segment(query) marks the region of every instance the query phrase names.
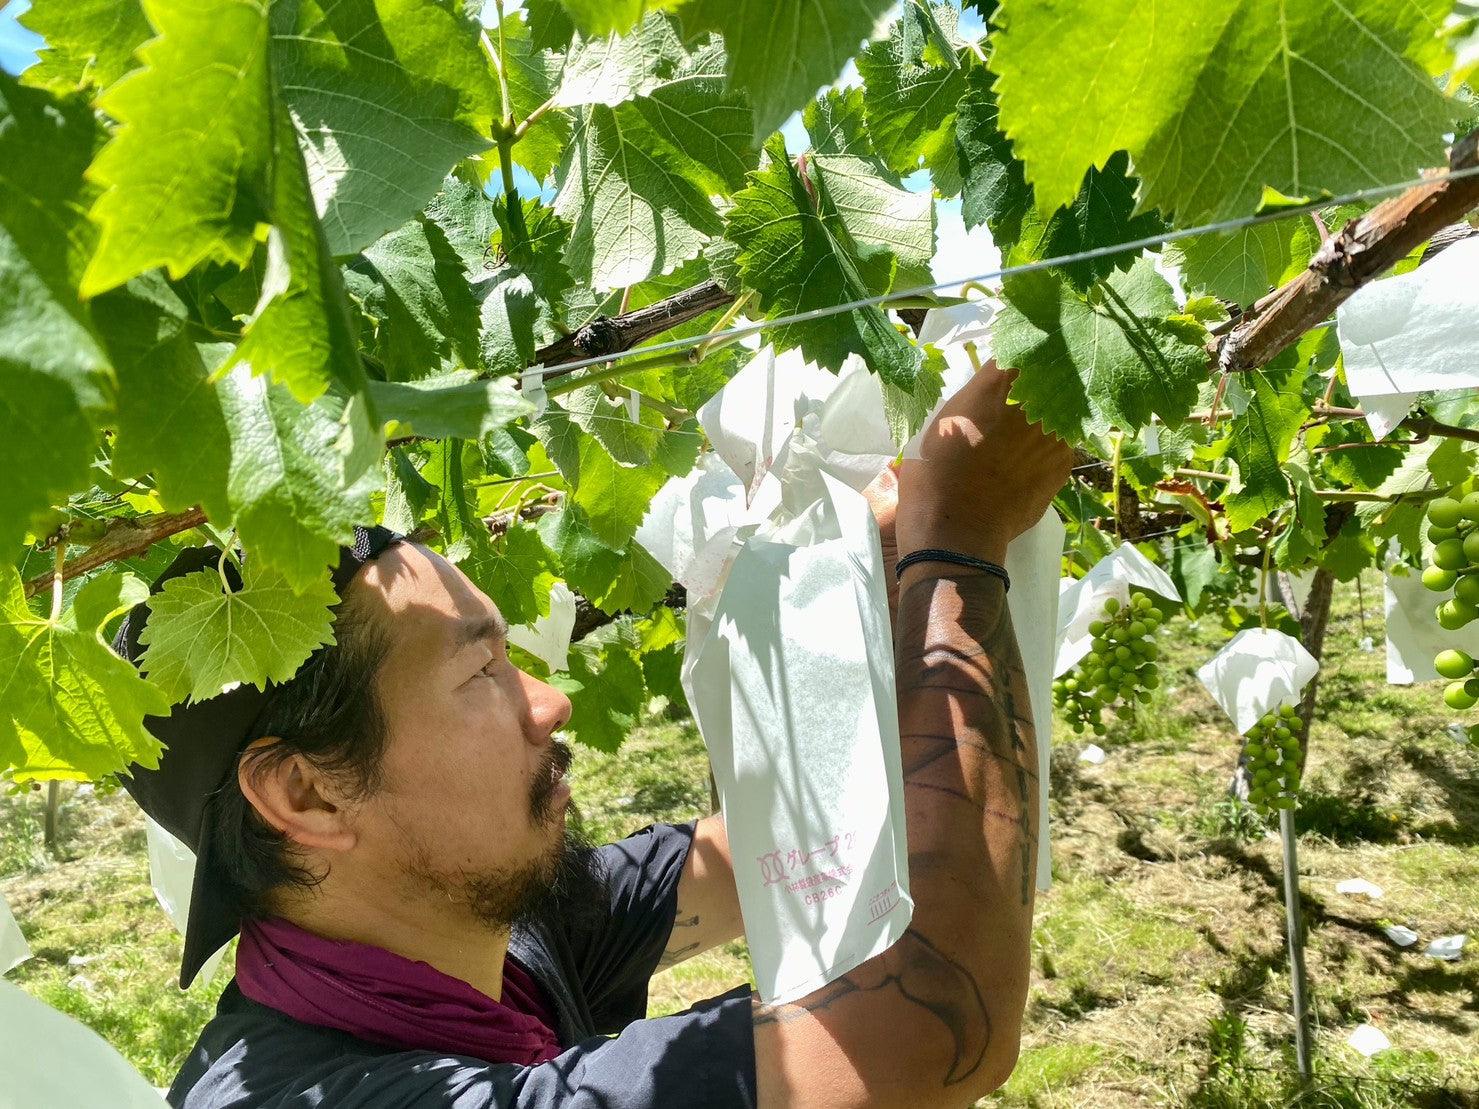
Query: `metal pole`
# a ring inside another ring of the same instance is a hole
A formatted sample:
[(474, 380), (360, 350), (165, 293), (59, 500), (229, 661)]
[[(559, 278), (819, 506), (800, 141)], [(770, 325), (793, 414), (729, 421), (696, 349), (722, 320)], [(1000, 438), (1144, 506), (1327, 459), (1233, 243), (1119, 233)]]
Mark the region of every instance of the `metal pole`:
[(1311, 1037), (1310, 1032), (1304, 956), (1304, 936), (1298, 879), (1297, 844), (1293, 809), (1281, 809), (1279, 815), (1280, 832), (1283, 852), (1283, 879), (1292, 999), (1292, 1012), (1294, 1017), (1297, 1066), (1302, 1080), (1307, 1083), (1313, 1079)]

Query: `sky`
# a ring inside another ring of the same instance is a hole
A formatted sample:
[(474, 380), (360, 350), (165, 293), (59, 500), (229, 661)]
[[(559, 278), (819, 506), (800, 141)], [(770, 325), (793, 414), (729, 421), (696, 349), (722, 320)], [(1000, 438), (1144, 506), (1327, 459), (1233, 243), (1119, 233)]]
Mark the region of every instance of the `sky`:
[[(1000, 258), (983, 226), (967, 232), (961, 219), (959, 199), (937, 201), (937, 252), (931, 264), (936, 280), (954, 282), (999, 268)], [(0, 0), (0, 69), (14, 75), (35, 62), (42, 39), (15, 21), (30, 7), (30, 0)], [(521, 195), (538, 195), (547, 203), (554, 197), (553, 185), (539, 182), (520, 166), (514, 165), (515, 183)], [(797, 154), (810, 146), (799, 112), (792, 115), (781, 128), (788, 150)], [(958, 29), (962, 37), (972, 41), (984, 32), (982, 21), (974, 9), (963, 10)], [(835, 85), (844, 88), (860, 83), (856, 67), (850, 60)], [(920, 190), (930, 188), (928, 174), (922, 171), (905, 179), (905, 188)], [(522, 0), (508, 0), (505, 11), (519, 10)], [(485, 20), (495, 9), (490, 2), (485, 9)]]

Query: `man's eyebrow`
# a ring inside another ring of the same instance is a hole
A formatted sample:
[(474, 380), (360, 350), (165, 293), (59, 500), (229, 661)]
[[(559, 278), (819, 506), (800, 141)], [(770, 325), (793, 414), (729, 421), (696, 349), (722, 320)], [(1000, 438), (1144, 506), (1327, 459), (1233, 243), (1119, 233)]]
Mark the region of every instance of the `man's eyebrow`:
[(508, 623), (500, 612), (487, 615), (463, 618), (459, 623), (455, 635), (453, 649), (455, 653), (472, 644), (487, 639), (506, 639), (509, 631)]

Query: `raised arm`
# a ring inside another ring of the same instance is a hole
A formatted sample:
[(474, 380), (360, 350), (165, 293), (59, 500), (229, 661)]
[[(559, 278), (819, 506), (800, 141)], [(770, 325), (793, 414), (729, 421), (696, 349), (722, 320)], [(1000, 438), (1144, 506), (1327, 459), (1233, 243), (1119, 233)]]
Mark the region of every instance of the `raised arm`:
[[(1015, 1062), (1028, 982), (1037, 821), (1035, 741), (1022, 668), (1000, 580), (976, 571), (932, 561), (909, 567), (901, 584), (895, 646), (912, 894), (916, 904), (912, 927), (893, 948), (794, 1005), (754, 1007), (754, 1026), (760, 1101), (762, 1107), (965, 1106), (1004, 1082)], [(1008, 542), (1035, 522), (1068, 475), (1067, 446), (1040, 433), (1004, 401), (1010, 380), (990, 365), (952, 399), (926, 435), (922, 459), (901, 466), (898, 523), (899, 553), (939, 546), (1002, 562)]]

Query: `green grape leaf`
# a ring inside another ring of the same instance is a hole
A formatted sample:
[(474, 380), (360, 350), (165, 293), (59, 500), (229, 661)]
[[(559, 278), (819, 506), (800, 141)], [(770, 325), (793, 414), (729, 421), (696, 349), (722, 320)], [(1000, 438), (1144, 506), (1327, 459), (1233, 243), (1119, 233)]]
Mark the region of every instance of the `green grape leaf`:
[(232, 445), (228, 489), (238, 534), (252, 554), (280, 571), (295, 589), (308, 589), (317, 581), (324, 567), (337, 561), (339, 547), (353, 542), (353, 526), (371, 521), (369, 495), (380, 485), (383, 438), (372, 422), (362, 396), (346, 400), (330, 391), (308, 406), (299, 403), (285, 387), (251, 374), (245, 366), (236, 366), (216, 383)]
[(515, 519), (503, 535), (495, 540), (467, 497), (463, 465), (464, 441), (447, 438), (436, 443), (422, 476), (441, 491), (437, 515), (445, 557), (456, 565), (493, 601), (511, 625), (528, 624), (549, 612), (550, 589), (555, 579), (555, 564), (535, 529)]
[(1116, 427), (1129, 431), (1146, 425), (1153, 414), (1174, 427), (1190, 412), (1209, 367), (1202, 328), (1193, 321), (1177, 316), (1173, 292), (1148, 259), (1140, 259), (1127, 273), (1115, 273), (1082, 297), (1061, 275), (1040, 270), (1007, 279), (1002, 290), (1006, 305), (994, 323), (995, 355), (1000, 366), (1020, 370), (1010, 395), (1044, 428), (1074, 442)]
[[(1475, 448), (1470, 444), (1458, 438), (1443, 438), (1425, 454), (1425, 467), (1439, 486), (1451, 486), (1466, 479), (1475, 469)], [(1386, 491), (1385, 481), (1381, 488)]]
[(860, 43), (881, 33), (892, 5), (890, 0), (799, 0), (787, 5), (777, 5), (771, 0), (688, 0), (680, 12), (685, 32), (690, 38), (706, 30), (722, 33), (728, 53), (729, 85), (745, 90), (754, 109), (753, 142), (759, 144), (794, 111), (802, 107), (822, 87), (836, 80), (846, 61), (857, 53)]
[(596, 104), (612, 107), (648, 92), (683, 62), (685, 53), (672, 22), (658, 11), (650, 11), (630, 33), (594, 37), (575, 44), (569, 49), (554, 104), (566, 108)]
[(612, 614), (628, 611), (646, 612), (663, 599), (672, 583), (671, 576), (641, 545), (632, 540), (622, 549), (613, 549), (593, 534), (585, 514), (572, 504), (541, 518), (537, 528), (546, 545), (557, 558), (563, 580), (603, 611)]
[[(1378, 547), (1369, 531), (1363, 528), (1355, 516), (1345, 522), (1340, 531), (1323, 549), (1319, 564), (1332, 572), (1337, 581), (1345, 582), (1354, 580), (1360, 573), (1376, 564)], [(1416, 506), (1402, 506), (1416, 513)]]
[(1308, 404), (1303, 400), (1300, 374), (1271, 369), (1252, 374), (1252, 395), (1247, 409), (1233, 420), (1226, 455), (1238, 465), (1238, 481), (1223, 497), (1229, 529), (1237, 533), (1280, 511), (1290, 500), (1290, 483), (1284, 469), (1295, 436), (1310, 412)]
[(1255, 225), (1234, 231), (1201, 235), (1182, 239), (1168, 246), (1167, 258), (1179, 266), (1186, 288), (1199, 290), (1246, 307), (1304, 268), (1319, 244), (1307, 221), (1286, 219)]
[(724, 88), (726, 57), (720, 40), (713, 39), (699, 47), (632, 104), (654, 133), (674, 149), (687, 155), (693, 177), (709, 193), (724, 194), (744, 186), (746, 172), (755, 167), (759, 154), (752, 144), (753, 114), (744, 98)]
[(365, 283), (361, 299), (365, 311), (377, 321), (374, 349), (391, 380), (408, 381), (432, 377), (449, 370), (480, 366), (478, 308), (464, 271), (464, 262), (435, 221), (422, 217), (411, 220), (369, 247), (351, 269), (372, 279)]
[(1325, 540), (1324, 505), (1316, 493), (1309, 471), (1304, 466), (1291, 461), (1285, 464), (1284, 470), (1293, 492), (1293, 510), (1284, 530), (1273, 542), (1273, 556), (1275, 564), (1286, 569), (1304, 566), (1319, 556)]
[(892, 288), (908, 288), (932, 285), (934, 279), (930, 264), (935, 252), (935, 214), (933, 197), (928, 190), (909, 191), (893, 184), (876, 172), (869, 160), (843, 155), (816, 155), (810, 163), (821, 172), (842, 225), (847, 229), (861, 258), (879, 251), (891, 254), (897, 262), (893, 275)]
[(534, 408), (507, 379), (478, 380), (472, 372), (460, 372), (414, 382), (369, 382), (369, 393), (379, 417), (387, 422), (387, 438), (405, 437), (475, 439), (531, 413)]
[(385, 527), (402, 534), (410, 534), (440, 500), (439, 490), (422, 476), (404, 447), (397, 446), (387, 450), (384, 463), (386, 486), (382, 523)]
[(94, 115), (80, 98), (59, 100), (42, 91), (24, 88), (0, 73), (0, 290), (0, 420), (7, 430), (0, 443), (0, 543), (15, 544), (23, 537), (30, 519), (87, 482), (98, 432), (113, 402), (114, 378), (76, 290), (95, 237), (85, 214), (95, 193), (82, 177), (95, 146)]
[(1125, 27), (1146, 27), (1151, 14), (1133, 0), (1114, 0), (1089, 7), (1004, 0), (998, 12), (989, 66), (996, 75), (1003, 127), (1025, 165), (1041, 213), (1070, 202), (1086, 170), (1127, 149), (1143, 182), (1141, 205), (1175, 213), (1181, 224), (1203, 223), (1254, 209), (1265, 185), (1291, 196), (1343, 191), (1401, 180), (1442, 161), (1449, 116), (1441, 93), (1412, 58), (1427, 43), (1449, 7), (1447, 0), (1357, 0), (1336, 6), (1311, 0), (1250, 4), (1229, 0), (1170, 0), (1154, 9), (1154, 26), (1175, 31), (1126, 35)]
[(1320, 447), (1347, 447), (1343, 449), (1329, 450), (1321, 454), (1321, 467), (1329, 479), (1344, 485), (1363, 490), (1376, 489), (1392, 475), (1403, 460), (1406, 451), (1400, 446), (1375, 442), (1365, 420), (1333, 422), (1327, 425), (1320, 441)]
[[(528, 12), (510, 12), (505, 14), (498, 40), (502, 46), (509, 97), (508, 111), (516, 121), (522, 121), (551, 98), (558, 87), (564, 58), (536, 45), (531, 27), (532, 14)], [(513, 160), (522, 165), (538, 180), (542, 180), (557, 165), (570, 137), (570, 122), (565, 112), (550, 108), (526, 131), (510, 150)]]
[[(400, 0), (372, 5), (370, 0), (342, 0), (323, 9), (310, 0), (288, 0), (273, 5), (273, 72), (287, 102), (305, 154), (309, 179), (332, 255), (354, 255), (423, 209), (456, 162), (489, 149), (486, 131), (498, 98), (477, 42), (476, 28), (461, 21), (434, 0)], [(353, 41), (336, 32), (342, 27)]]
[(35, 0), (19, 21), (46, 41), (39, 51), (39, 61), (23, 73), (22, 82), (64, 93), (90, 85), (103, 90), (135, 66), (134, 51), (153, 34), (137, 0)]
[(327, 571), (300, 593), (278, 572), (249, 557), (242, 567), (241, 588), (227, 593), (218, 570), (210, 568), (172, 578), (149, 601), (149, 619), (138, 640), (146, 647), (138, 663), (150, 682), (160, 687), (172, 703), (205, 701), (240, 683), (266, 690), (267, 682), (287, 682), (318, 646), (334, 643), (331, 609), (338, 599)]
[(572, 714), (566, 728), (579, 742), (608, 753), (616, 751), (625, 737), (637, 724), (647, 697), (640, 657), (621, 624), (609, 624), (571, 646), (569, 674), (552, 676), (552, 683), (568, 692), (572, 701)]
[(221, 344), (202, 348), (188, 325), (186, 306), (157, 271), (135, 279), (93, 301), (93, 315), (118, 375), (119, 391), (111, 467), (116, 478), (129, 479), (152, 473), (163, 506), (178, 512), (198, 503), (217, 524), (229, 521), (228, 472), (231, 444), (221, 399), (211, 378), (217, 364), (231, 347)]
[(1191, 612), (1198, 612), (1202, 597), (1217, 576), (1219, 567), (1214, 546), (1178, 542), (1172, 546), (1168, 572)]
[(531, 428), (542, 442), (549, 457), (571, 489), (570, 500), (584, 511), (592, 531), (602, 542), (617, 550), (625, 549), (645, 514), (653, 496), (671, 475), (660, 462), (638, 466), (621, 466), (603, 446), (575, 423), (565, 409), (552, 403), (541, 416), (531, 422)]
[(623, 35), (633, 28), (645, 12), (677, 7), (683, 0), (561, 0), (570, 19), (583, 35), (600, 36), (612, 34)]
[(111, 86), (98, 100), (99, 107), (119, 122), (118, 130), (93, 163), (88, 175), (104, 188), (91, 213), (100, 228), (99, 244), (82, 282), (83, 295), (94, 296), (152, 268), (164, 266), (177, 279), (205, 260), (245, 266), (255, 249), (255, 226), (265, 220), (272, 145), (268, 9), (253, 0), (146, 0), (146, 12), (158, 35), (138, 50), (145, 67)]
[(148, 588), (138, 579), (116, 574), (101, 575), (87, 582), (74, 596), (72, 606), (56, 623), (30, 611), (20, 577), (13, 566), (0, 566), (0, 770), (17, 779), (93, 779), (121, 770), (134, 761), (153, 769), (163, 746), (144, 726), (144, 717), (168, 713), (169, 700), (161, 690), (144, 680), (132, 663), (113, 652), (101, 636), (102, 626), (123, 609), (144, 598)]
[(272, 225), (268, 232), (266, 266), (260, 298), (249, 320), (235, 359), (287, 386), (302, 403), (310, 403), (336, 381), (345, 393), (362, 391), (365, 380), (342, 276), (332, 257), (316, 213), (303, 159), (286, 113), (276, 115), (272, 194)]
[[(738, 246), (737, 265), (745, 286), (757, 290), (766, 316), (775, 317), (826, 307), (886, 291), (893, 275), (894, 255), (879, 249), (862, 254), (832, 200), (825, 169), (812, 165), (806, 178), (788, 156), (779, 135), (767, 144), (768, 165), (750, 174), (750, 184), (734, 197), (735, 203), (728, 215), (727, 237)], [(799, 346), (807, 357), (830, 369), (838, 370), (848, 354), (856, 353), (887, 381), (911, 392), (922, 361), (922, 353), (896, 330), (881, 310), (870, 307), (832, 315), (819, 320), (777, 328), (772, 334), (779, 349)], [(887, 228), (879, 227), (879, 237), (887, 236)]]
[(589, 274), (594, 289), (609, 290), (636, 284), (653, 273), (662, 273), (697, 255), (709, 237), (722, 231), (722, 222), (700, 180), (705, 178), (686, 153), (661, 139), (633, 103), (615, 109), (597, 104), (577, 110), (573, 136), (558, 174), (562, 184), (554, 203), (555, 213), (573, 225), (565, 261), (574, 275)]
[(808, 103), (803, 112), (803, 125), (807, 132), (813, 152), (818, 155), (849, 155), (868, 160), (878, 173), (894, 184), (899, 184), (898, 178), (877, 154), (867, 131), (863, 89), (857, 85), (842, 89), (829, 89), (821, 96)]
[[(1136, 179), (1128, 175), (1128, 159), (1122, 151), (1110, 156), (1103, 169), (1090, 168), (1071, 204), (1044, 220), (1035, 209), (1033, 191), (1005, 136), (998, 129), (995, 101), (988, 87), (989, 75), (979, 69), (972, 72), (968, 92), (961, 103), (956, 133), (957, 148), (964, 177), (962, 217), (968, 228), (986, 223), (1007, 267), (1050, 257), (1060, 257), (1156, 235), (1166, 229), (1166, 222), (1155, 212), (1134, 213)], [(1115, 271), (1129, 268), (1141, 252), (1133, 250), (1069, 263), (1060, 268), (1081, 291)]]
[(946, 4), (935, 8), (920, 0), (907, 0), (888, 38), (868, 45), (858, 56), (857, 65), (866, 89), (863, 101), (872, 146), (894, 172), (907, 175), (922, 166), (930, 171), (932, 183), (944, 196), (952, 196), (960, 190), (961, 180), (955, 147), (956, 107), (967, 87), (967, 69), (957, 54), (959, 44), (955, 37), (956, 10)]

